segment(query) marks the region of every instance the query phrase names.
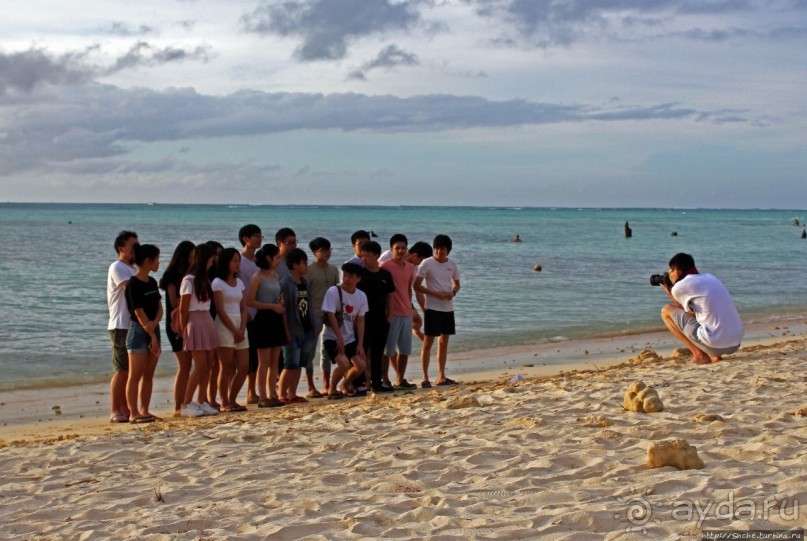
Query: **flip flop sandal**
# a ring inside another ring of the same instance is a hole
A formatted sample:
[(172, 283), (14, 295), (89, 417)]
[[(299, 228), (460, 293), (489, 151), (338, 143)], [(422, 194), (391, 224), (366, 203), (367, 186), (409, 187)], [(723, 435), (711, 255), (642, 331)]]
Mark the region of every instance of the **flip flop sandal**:
[(431, 388), (432, 386), (431, 382), (429, 380), (425, 380), (421, 382), (421, 387), (425, 389), (427, 388)]
[(121, 413), (116, 413), (110, 418), (110, 422), (113, 423), (128, 423), (129, 421), (128, 416), (125, 415)]
[(295, 397), (291, 399), (288, 403), (293, 404), (306, 403), (310, 402), (305, 398), (300, 396), (295, 396)]
[(335, 391), (335, 392), (328, 394), (327, 397), (328, 400), (336, 400), (343, 399), (344, 395), (340, 392), (339, 391)]
[(314, 398), (314, 399), (318, 398), (322, 398), (326, 395), (323, 394), (318, 391), (314, 392), (311, 392), (306, 395), (309, 398)]
[(457, 385), (457, 382), (448, 378), (442, 382), (437, 382), (436, 385), (440, 386), (453, 385)]
[(149, 416), (136, 416), (136, 417), (128, 422), (131, 424), (141, 424), (154, 422), (154, 418)]

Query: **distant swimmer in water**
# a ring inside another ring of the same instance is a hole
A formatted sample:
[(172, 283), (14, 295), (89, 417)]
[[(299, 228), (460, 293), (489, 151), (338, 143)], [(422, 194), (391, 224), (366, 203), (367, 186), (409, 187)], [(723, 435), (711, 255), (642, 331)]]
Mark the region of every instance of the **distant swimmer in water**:
[(794, 225), (798, 226), (800, 225), (800, 221), (799, 218), (794, 218)]
[(628, 221), (626, 221), (624, 226), (625, 236), (627, 238), (631, 238), (632, 236), (632, 230), (629, 225)]
[(802, 227), (801, 239), (807, 239), (807, 227), (803, 226)]
[(513, 238), (512, 242), (517, 243), (523, 242), (522, 241), (519, 234), (515, 234), (517, 235)]

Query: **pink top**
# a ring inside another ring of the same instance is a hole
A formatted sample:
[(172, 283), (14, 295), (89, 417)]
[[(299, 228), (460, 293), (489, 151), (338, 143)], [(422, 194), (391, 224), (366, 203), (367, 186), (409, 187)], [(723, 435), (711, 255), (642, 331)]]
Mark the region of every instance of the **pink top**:
[(415, 269), (413, 265), (405, 260), (403, 267), (396, 264), (394, 260), (386, 260), (379, 266), (388, 271), (392, 276), (395, 287), (395, 291), (392, 297), (392, 314), (395, 316), (413, 316), (411, 296), (411, 286), (414, 282), (415, 273)]

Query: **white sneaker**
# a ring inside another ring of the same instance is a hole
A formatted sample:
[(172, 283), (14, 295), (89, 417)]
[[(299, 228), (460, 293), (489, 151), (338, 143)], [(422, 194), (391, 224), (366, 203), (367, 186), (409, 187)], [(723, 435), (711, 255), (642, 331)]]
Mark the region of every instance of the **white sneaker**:
[(197, 404), (192, 402), (181, 406), (181, 417), (199, 417), (205, 415), (203, 411)]
[(219, 411), (208, 403), (203, 403), (197, 407), (202, 413), (202, 415), (209, 416), (218, 415)]

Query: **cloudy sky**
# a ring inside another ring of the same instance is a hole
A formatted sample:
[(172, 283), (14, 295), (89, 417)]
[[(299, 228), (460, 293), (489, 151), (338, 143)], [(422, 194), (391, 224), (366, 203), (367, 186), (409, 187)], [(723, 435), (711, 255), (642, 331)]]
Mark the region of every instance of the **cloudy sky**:
[(245, 0), (35, 1), (24, 4), (0, 1), (0, 201), (382, 204), (803, 208), (807, 195), (807, 0)]

